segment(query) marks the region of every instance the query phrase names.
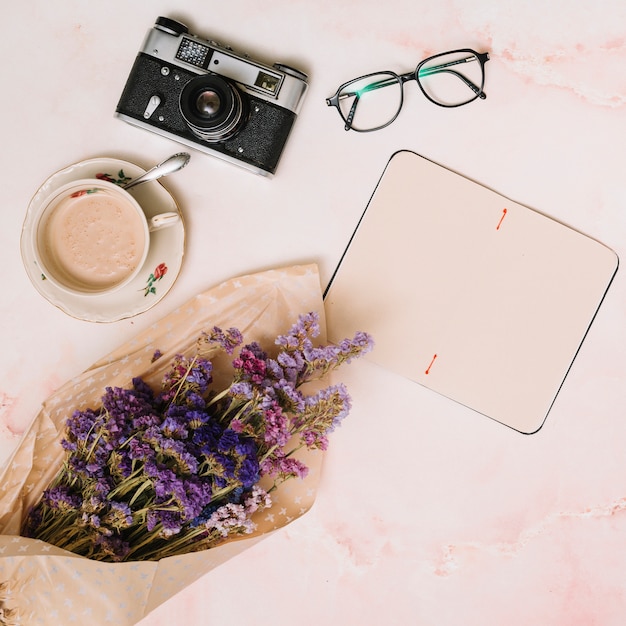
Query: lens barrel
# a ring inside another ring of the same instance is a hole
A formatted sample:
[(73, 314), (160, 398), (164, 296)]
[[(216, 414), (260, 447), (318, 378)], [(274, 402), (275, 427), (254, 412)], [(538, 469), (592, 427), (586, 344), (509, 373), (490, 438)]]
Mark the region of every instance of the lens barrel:
[(236, 133), (245, 119), (246, 115), (246, 107), (240, 90), (234, 85), (220, 76), (213, 74), (206, 74), (190, 80), (183, 89), (180, 95), (180, 108), (181, 114), (192, 132), (201, 139), (208, 142), (219, 142), (227, 139)]

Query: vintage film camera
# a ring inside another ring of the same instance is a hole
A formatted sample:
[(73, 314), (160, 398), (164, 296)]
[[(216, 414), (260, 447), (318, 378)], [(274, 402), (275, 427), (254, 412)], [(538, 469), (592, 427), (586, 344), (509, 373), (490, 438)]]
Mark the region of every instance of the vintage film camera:
[(295, 69), (278, 63), (270, 67), (234, 51), (229, 47), (191, 35), (185, 25), (166, 17), (158, 17), (153, 28), (148, 32), (142, 48), (137, 56), (116, 109), (116, 116), (127, 122), (239, 165), (255, 173), (267, 176), (273, 175), (307, 89), (307, 75)]

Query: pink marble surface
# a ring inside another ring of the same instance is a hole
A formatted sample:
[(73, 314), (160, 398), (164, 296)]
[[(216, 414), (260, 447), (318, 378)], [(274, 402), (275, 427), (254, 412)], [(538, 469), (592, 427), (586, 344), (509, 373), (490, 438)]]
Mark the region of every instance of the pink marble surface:
[[(472, 0), (363, 2), (301, 1), (206, 3), (195, 0), (141, 3), (34, 2), (4, 7), (1, 117), (4, 212), (0, 240), (3, 297), (0, 306), (0, 459), (7, 459), (46, 395), (117, 345), (158, 320), (194, 294), (235, 275), (292, 263), (317, 262), (327, 283), (389, 157), (399, 149), (411, 149), (602, 241), (622, 256), (626, 250), (626, 4), (617, 0), (535, 3)], [(626, 468), (625, 281), (620, 269), (542, 430), (525, 437), (369, 363), (356, 363), (342, 374), (353, 395), (354, 410), (331, 444), (316, 505), (306, 515), (204, 577), (146, 617), (140, 626), (175, 624), (277, 624), (560, 625), (623, 625), (626, 613)], [(54, 308), (33, 289), (22, 266), (18, 241), (26, 207), (36, 188), (49, 174), (71, 163), (95, 156), (115, 156), (148, 167), (180, 149), (177, 144), (114, 120), (112, 114), (145, 32), (162, 13), (188, 23), (193, 31), (264, 58), (303, 68), (310, 76), (310, 90), (275, 179), (268, 181), (196, 152), (189, 166), (164, 183), (181, 204), (187, 227), (187, 250), (180, 278), (166, 298), (146, 314), (111, 324), (82, 323)], [(412, 83), (406, 86), (405, 110), (390, 128), (371, 134), (345, 133), (337, 114), (324, 103), (342, 81), (380, 68), (408, 72), (426, 55), (462, 46), (489, 51), (485, 100), (451, 112), (430, 105)]]

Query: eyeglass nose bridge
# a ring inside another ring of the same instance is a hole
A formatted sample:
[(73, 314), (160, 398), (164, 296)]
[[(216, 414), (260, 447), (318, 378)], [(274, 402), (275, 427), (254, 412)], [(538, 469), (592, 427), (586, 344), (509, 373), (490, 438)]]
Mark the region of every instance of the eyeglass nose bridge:
[(402, 85), (412, 80), (416, 80), (417, 82), (418, 76), (417, 77), (418, 68), (416, 68), (416, 69), (410, 72), (404, 74), (398, 75), (398, 77)]

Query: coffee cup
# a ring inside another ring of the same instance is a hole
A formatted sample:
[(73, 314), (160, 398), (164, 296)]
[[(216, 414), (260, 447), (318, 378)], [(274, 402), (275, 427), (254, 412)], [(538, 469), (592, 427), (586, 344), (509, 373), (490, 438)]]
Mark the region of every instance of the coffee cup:
[(181, 216), (176, 212), (163, 213), (148, 219), (136, 199), (121, 187), (109, 181), (97, 179), (82, 179), (67, 184), (56, 190), (44, 200), (32, 233), (35, 258), (45, 278), (66, 292), (81, 295), (98, 295), (115, 292), (132, 281), (144, 265), (150, 246), (150, 233), (158, 229), (170, 226), (178, 222)]

